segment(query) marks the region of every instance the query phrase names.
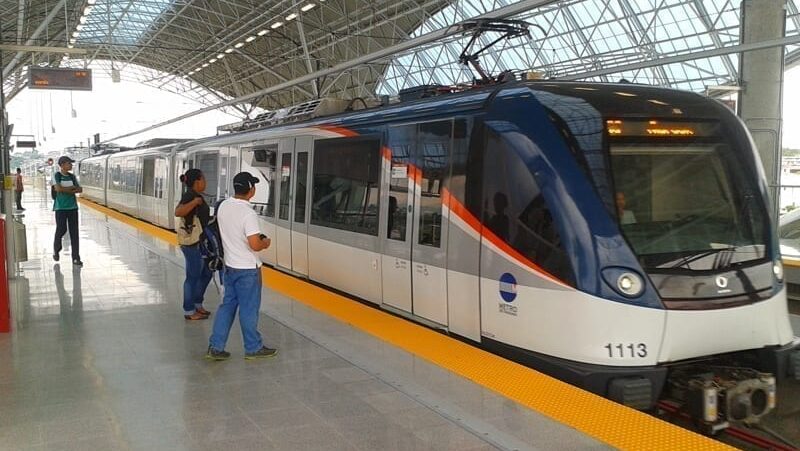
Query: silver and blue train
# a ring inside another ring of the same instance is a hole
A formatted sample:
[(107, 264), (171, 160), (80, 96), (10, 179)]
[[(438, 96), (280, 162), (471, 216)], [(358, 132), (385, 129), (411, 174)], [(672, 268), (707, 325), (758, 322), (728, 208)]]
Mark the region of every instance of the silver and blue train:
[[(800, 343), (791, 330), (777, 237), (768, 213), (767, 190), (760, 163), (746, 128), (726, 106), (696, 94), (639, 85), (524, 81), (209, 138), (86, 158), (79, 165), (84, 197), (161, 226), (174, 230), (173, 209), (182, 191), (177, 176), (193, 166), (205, 171), (209, 203), (232, 195), (231, 176), (243, 169), (262, 179), (252, 204), (274, 245), (260, 255), (264, 263), (333, 288), (407, 318), (441, 330), (585, 388), (634, 407), (648, 408), (671, 391), (689, 405), (699, 405), (696, 415), (711, 424), (729, 420), (755, 421), (775, 405), (775, 382), (800, 377)], [(709, 372), (732, 383), (723, 387), (707, 378)], [(743, 368), (738, 374), (714, 368)]]

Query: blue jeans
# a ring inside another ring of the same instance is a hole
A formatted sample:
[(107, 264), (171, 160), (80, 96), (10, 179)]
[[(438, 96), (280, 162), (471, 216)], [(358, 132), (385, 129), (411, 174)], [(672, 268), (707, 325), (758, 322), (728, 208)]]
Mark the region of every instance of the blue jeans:
[(205, 292), (213, 276), (213, 274), (206, 264), (202, 257), (200, 250), (199, 245), (191, 246), (180, 246), (185, 258), (186, 277), (183, 288), (184, 293), (183, 300), (183, 305), (184, 315), (191, 315), (195, 312), (197, 308), (202, 307)]
[(262, 286), (260, 269), (236, 269), (225, 266), (223, 301), (217, 311), (214, 321), (212, 333), (209, 342), (210, 347), (218, 351), (223, 351), (238, 308), (240, 325), (242, 333), (245, 353), (252, 353), (261, 349), (263, 345), (262, 338), (257, 329), (261, 299)]

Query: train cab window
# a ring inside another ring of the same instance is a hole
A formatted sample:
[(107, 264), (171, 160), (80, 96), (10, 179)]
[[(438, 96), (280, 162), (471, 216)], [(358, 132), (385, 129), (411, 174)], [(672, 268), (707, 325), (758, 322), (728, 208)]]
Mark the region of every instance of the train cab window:
[(378, 230), (379, 177), (380, 167), (380, 141), (373, 138), (358, 137), (317, 140), (314, 149), (311, 224), (377, 236)]
[(496, 239), (510, 246), (528, 260), (552, 275), (569, 284), (575, 283), (569, 259), (561, 244), (560, 236), (556, 224), (532, 171), (519, 155), (501, 135), (489, 130), (484, 161), (483, 225), (489, 229)]
[(419, 125), (416, 163), (421, 172), (420, 185), (419, 229), (418, 244), (436, 247), (440, 247), (441, 241), (442, 213), (442, 202), (441, 195), (445, 178), (449, 175), (447, 170), (451, 144), (452, 130), (452, 121), (442, 121), (441, 122), (425, 123)]

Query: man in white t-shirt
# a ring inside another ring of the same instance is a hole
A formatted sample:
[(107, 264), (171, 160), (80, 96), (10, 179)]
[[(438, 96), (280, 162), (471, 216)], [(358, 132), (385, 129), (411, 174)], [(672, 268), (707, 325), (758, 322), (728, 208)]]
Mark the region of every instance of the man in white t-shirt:
[(222, 202), (216, 211), (224, 253), (225, 272), (224, 277), (224, 296), (215, 318), (206, 358), (214, 360), (227, 360), (231, 354), (224, 350), (238, 307), (246, 360), (250, 360), (275, 356), (278, 350), (265, 347), (257, 327), (261, 302), (261, 263), (257, 253), (269, 247), (272, 241), (260, 231), (257, 216), (253, 210), (249, 201), (255, 194), (258, 179), (247, 172), (241, 172), (233, 178), (235, 196)]

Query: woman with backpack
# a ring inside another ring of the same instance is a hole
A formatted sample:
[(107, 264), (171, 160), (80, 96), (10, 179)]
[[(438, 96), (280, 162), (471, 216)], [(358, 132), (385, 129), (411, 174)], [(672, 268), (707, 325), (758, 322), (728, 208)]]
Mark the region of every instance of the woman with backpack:
[(207, 227), (210, 219), (210, 208), (203, 198), (202, 194), (206, 187), (206, 181), (203, 173), (198, 169), (194, 168), (181, 175), (180, 180), (187, 188), (175, 210), (175, 216), (180, 218), (176, 224), (178, 243), (185, 258), (186, 278), (184, 284), (184, 297), (183, 302), (184, 318), (191, 321), (208, 319), (211, 313), (203, 307), (204, 294), (213, 276), (212, 272), (206, 264), (201, 251), (201, 242), (203, 230)]

